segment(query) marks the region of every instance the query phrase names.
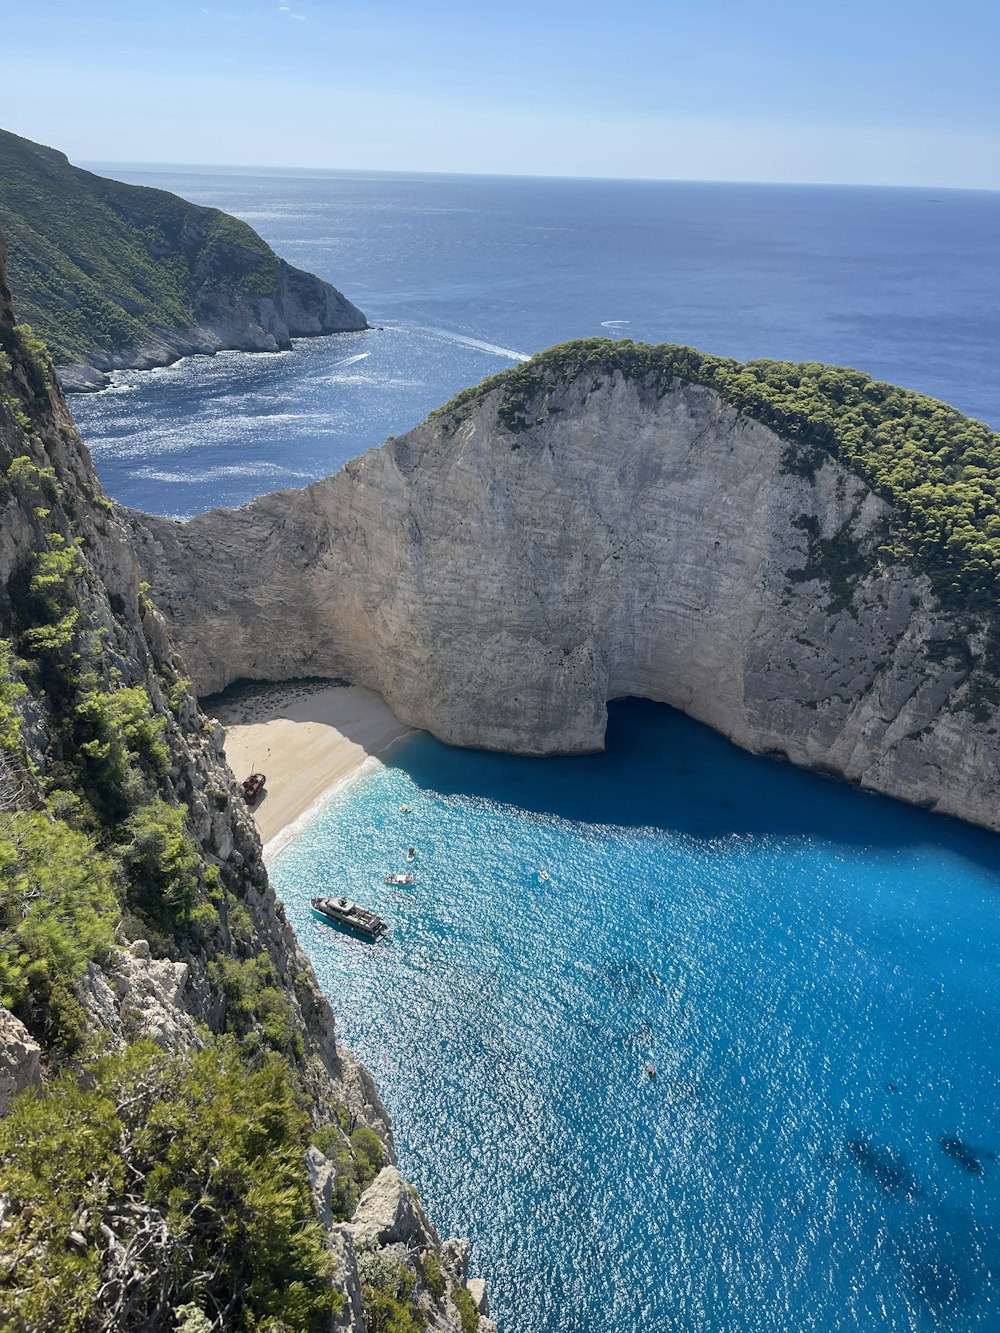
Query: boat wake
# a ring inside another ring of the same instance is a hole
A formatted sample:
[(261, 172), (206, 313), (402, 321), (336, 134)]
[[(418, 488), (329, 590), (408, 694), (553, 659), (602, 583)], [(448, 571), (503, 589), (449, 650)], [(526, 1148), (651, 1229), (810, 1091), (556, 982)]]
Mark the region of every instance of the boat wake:
[(339, 367), (350, 366), (370, 357), (371, 352), (364, 352), (359, 354), (353, 355), (336, 361), (331, 363), (331, 367)]
[(433, 326), (411, 326), (400, 326), (400, 330), (425, 335), (468, 347), (517, 362), (526, 362), (531, 359), (530, 355), (476, 338)]

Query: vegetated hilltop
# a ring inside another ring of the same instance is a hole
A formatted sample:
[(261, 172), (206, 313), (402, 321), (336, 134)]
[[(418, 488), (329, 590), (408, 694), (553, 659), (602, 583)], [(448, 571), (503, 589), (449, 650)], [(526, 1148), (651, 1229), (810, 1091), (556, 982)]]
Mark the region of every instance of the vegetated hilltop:
[(103, 494), (72, 423), (43, 346), (14, 321), (0, 246), (0, 1329), (83, 1331), (334, 1330), (489, 1330), (464, 1282), (468, 1245), (439, 1241), (419, 1202), (395, 1169), (389, 1125), (370, 1077), (335, 1040), (333, 1015), (268, 883), (253, 823), (223, 757), (221, 728), (201, 714), (137, 564), (126, 528)]
[(742, 414), (767, 426), (788, 443), (783, 466), (811, 478), (828, 454), (836, 458), (895, 508), (891, 544), (879, 552), (885, 558), (908, 559), (929, 576), (944, 604), (992, 619), (1000, 615), (1000, 434), (945, 403), (842, 366), (762, 360), (742, 363), (673, 344), (652, 345), (596, 338), (564, 343), (458, 394), (430, 418), (453, 414), (499, 388), (504, 398), (498, 417), (514, 434), (529, 428), (531, 405), (554, 386), (571, 384), (582, 376), (618, 375), (665, 393), (682, 382), (711, 388)]
[(19, 314), (49, 346), (65, 388), (102, 388), (109, 368), (163, 366), (183, 355), (229, 349), (273, 351), (290, 346), (290, 338), (367, 328), (365, 316), (331, 285), (282, 261), (249, 225), (218, 210), (197, 206), (165, 191), (120, 183), (72, 166), (62, 153), (0, 130), (0, 228), (7, 237), (10, 282), (17, 295)]
[(1000, 438), (946, 405), (840, 367), (721, 360), (686, 348), (591, 340), (558, 347), (467, 392), (407, 435), (387, 442), (309, 488), (265, 496), (237, 511), (214, 511), (182, 524), (145, 517), (132, 521), (140, 557), (199, 689), (215, 690), (236, 679), (327, 675), (379, 689), (401, 719), (452, 743), (536, 754), (601, 748), (609, 699), (633, 695), (673, 704), (741, 744), (994, 829), (1000, 827), (1000, 511)]

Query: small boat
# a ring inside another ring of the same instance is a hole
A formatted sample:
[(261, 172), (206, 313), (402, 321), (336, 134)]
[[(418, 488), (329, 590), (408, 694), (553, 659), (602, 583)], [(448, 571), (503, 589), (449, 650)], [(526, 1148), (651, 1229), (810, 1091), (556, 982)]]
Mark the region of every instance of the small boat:
[(409, 846), (407, 853), (407, 860), (412, 861), (415, 856), (415, 849), (413, 846)]
[(264, 774), (260, 773), (253, 773), (242, 781), (242, 786), (244, 797), (247, 803), (252, 805), (256, 800), (262, 791), (264, 787), (266, 779)]
[(370, 941), (376, 941), (388, 933), (388, 926), (380, 916), (343, 897), (317, 897), (310, 900), (313, 914), (324, 923), (358, 935)]
[(646, 1069), (647, 1076), (650, 1080), (654, 1080), (656, 1077), (656, 1070), (652, 1063), (647, 1062)]
[(410, 874), (396, 873), (385, 874), (384, 883), (388, 885), (398, 886), (409, 885), (413, 884), (413, 876)]

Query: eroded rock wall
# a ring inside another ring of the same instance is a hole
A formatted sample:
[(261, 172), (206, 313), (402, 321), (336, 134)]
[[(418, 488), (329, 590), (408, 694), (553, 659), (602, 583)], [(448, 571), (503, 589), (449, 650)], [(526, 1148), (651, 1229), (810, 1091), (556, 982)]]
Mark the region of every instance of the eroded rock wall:
[(274, 493), (235, 511), (214, 511), (183, 524), (136, 515), (130, 520), (143, 566), (200, 691), (213, 692), (238, 679), (279, 679), (308, 675), (342, 678), (380, 690), (402, 720), (452, 743), (532, 754), (590, 751), (603, 745), (607, 700), (632, 694), (666, 702), (707, 723), (751, 751), (773, 753), (915, 803), (997, 829), (1000, 756), (995, 688), (975, 632), (944, 614), (923, 575), (880, 558), (893, 514), (865, 483), (828, 455), (806, 462), (771, 430), (729, 406), (713, 389), (678, 383), (669, 391), (615, 374), (557, 385), (528, 405), (525, 429), (502, 424), (502, 387), (381, 446), (306, 489)]
[[(361, 1196), (355, 1221), (336, 1225), (329, 1198), (345, 1168), (309, 1147), (302, 1163), (337, 1262), (334, 1280), (347, 1298), (338, 1328), (365, 1333), (367, 1292), (380, 1285), (401, 1289), (427, 1329), (456, 1331), (463, 1325), (454, 1298), (465, 1287), (468, 1242), (442, 1242), (397, 1171), (388, 1117), (371, 1076), (336, 1039), (334, 1015), (269, 883), (254, 823), (224, 758), (222, 728), (205, 718), (182, 680), (184, 669), (159, 613), (146, 595), (127, 526), (104, 497), (60, 391), (52, 381), (52, 368), (28, 354), (17, 333), (0, 236), (0, 649), (24, 643), (19, 612), (25, 581), (44, 550), (77, 546), (80, 561), (74, 579), (74, 604), (83, 622), (105, 690), (141, 686), (162, 732), (168, 758), (161, 793), (184, 814), (184, 831), (219, 884), (217, 921), (195, 933), (160, 940), (160, 958), (137, 932), (141, 921), (122, 915), (114, 946), (92, 960), (71, 984), (95, 1047), (112, 1052), (144, 1037), (173, 1052), (201, 1048), (229, 1029), (225, 965), (250, 960), (265, 964), (291, 1030), (287, 1044), (303, 1106), (343, 1156), (351, 1130), (370, 1129), (381, 1141), (386, 1166)], [(57, 703), (39, 687), (37, 671), (11, 653), (4, 655), (4, 684), (24, 684), (15, 699), (23, 748), (15, 763), (0, 746), (0, 820), (18, 820), (26, 811), (43, 811), (53, 766), (61, 760)], [(0, 1005), (0, 1117), (28, 1089), (44, 1090), (45, 1079), (66, 1065), (58, 1050), (44, 1049), (20, 1019)], [(0, 1325), (16, 1317), (8, 1282), (0, 1293)], [(143, 1328), (175, 1327), (168, 1308), (159, 1309)], [(105, 1315), (100, 1295), (86, 1309), (92, 1323)], [(0, 1189), (0, 1225), (9, 1203)], [(5, 926), (17, 921), (8, 903)], [(496, 1327), (484, 1318), (481, 1333)]]

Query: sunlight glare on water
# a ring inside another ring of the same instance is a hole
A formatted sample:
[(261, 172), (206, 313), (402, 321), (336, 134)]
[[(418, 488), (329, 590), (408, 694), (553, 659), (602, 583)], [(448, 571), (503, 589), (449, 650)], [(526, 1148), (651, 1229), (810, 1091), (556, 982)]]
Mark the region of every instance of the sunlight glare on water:
[(718, 355), (846, 364), (946, 400), (965, 412), (1000, 425), (1000, 394), (993, 351), (1000, 342), (1000, 192), (946, 191), (932, 201), (922, 190), (652, 182), (350, 175), (277, 177), (113, 168), (115, 177), (166, 189), (244, 217), (288, 260), (340, 286), (378, 328), (297, 343), (294, 354), (199, 356), (162, 371), (118, 373), (114, 393), (73, 396), (72, 407), (106, 489), (115, 499), (148, 512), (185, 516), (326, 475), (355, 455), (413, 427), (459, 391), (554, 343), (591, 336), (684, 343)]
[[(670, 709), (633, 701), (613, 706), (607, 753), (575, 759), (533, 760), (453, 750), (419, 734), (345, 791), (272, 861), (272, 876), (337, 1014), (339, 1034), (371, 1068), (393, 1119), (399, 1159), (445, 1234), (468, 1234), (504, 1333), (667, 1330), (695, 1333), (996, 1328), (1000, 1169), (996, 1120), (1000, 1043), (997, 1033), (998, 839), (745, 753)], [(310, 917), (310, 895), (344, 892), (386, 916), (392, 935), (376, 948), (353, 942)], [(412, 889), (383, 885), (416, 845)], [(978, 1170), (942, 1150), (942, 1137), (968, 1145)]]

